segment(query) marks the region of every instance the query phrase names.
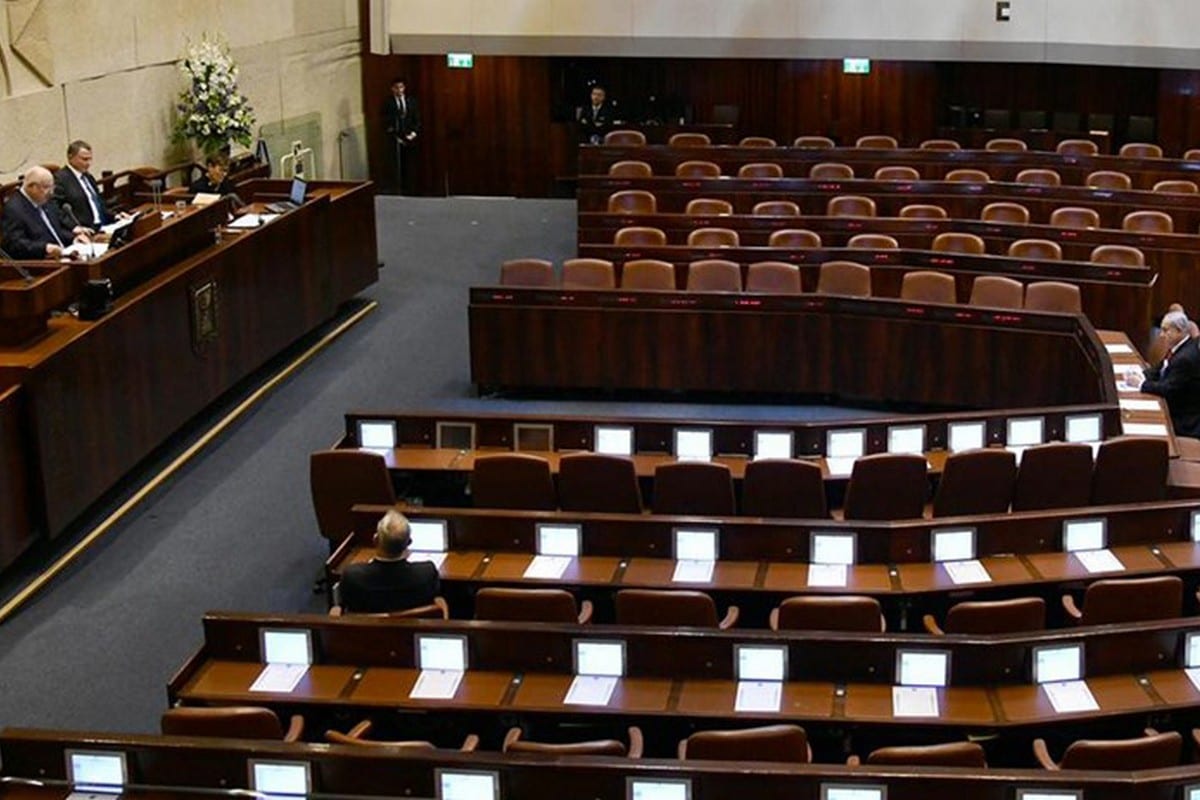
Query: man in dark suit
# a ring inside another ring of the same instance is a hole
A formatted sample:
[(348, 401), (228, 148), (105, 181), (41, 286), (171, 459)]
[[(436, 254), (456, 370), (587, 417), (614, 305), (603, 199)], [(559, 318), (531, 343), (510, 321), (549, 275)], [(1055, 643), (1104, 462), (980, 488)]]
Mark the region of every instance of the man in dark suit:
[(1196, 338), (1190, 335), (1190, 323), (1184, 311), (1170, 311), (1162, 318), (1159, 335), (1166, 347), (1166, 353), (1161, 362), (1145, 371), (1144, 376), (1135, 372), (1126, 375), (1126, 382), (1138, 387), (1143, 392), (1160, 396), (1166, 400), (1176, 435), (1200, 438), (1200, 349)]
[(90, 173), (93, 156), (91, 145), (81, 139), (70, 143), (67, 150), (67, 165), (54, 174), (54, 199), (57, 206), (62, 209), (66, 220), (73, 225), (81, 225), (95, 232), (103, 225), (113, 223), (116, 218), (102, 197), (97, 183)]
[(606, 99), (606, 90), (601, 85), (596, 85), (591, 89), (590, 98), (590, 105), (581, 107), (576, 114), (580, 129), (580, 140), (585, 143), (601, 144), (606, 133), (611, 129), (614, 119), (614, 112), (613, 105)]
[(16, 259), (33, 259), (58, 258), (73, 241), (87, 241), (87, 230), (81, 226), (71, 228), (64, 224), (57, 207), (50, 201), (54, 186), (53, 175), (42, 166), (30, 167), (24, 175), (21, 188), (10, 196), (4, 207), (2, 219), (2, 246), (9, 255)]
[(395, 190), (403, 194), (411, 194), (414, 183), (412, 179), (413, 155), (420, 131), (420, 116), (416, 100), (406, 94), (406, 81), (397, 77), (391, 84), (391, 93), (384, 103), (383, 110), (385, 129), (394, 152), (395, 164)]
[(345, 611), (363, 613), (379, 613), (404, 610), (430, 604), (439, 592), (439, 576), (437, 567), (429, 561), (410, 563), (407, 559), (411, 538), (408, 520), (401, 514), (393, 510), (388, 512), (380, 519), (374, 539), (377, 554), (370, 562), (351, 565), (344, 570), (340, 585), (340, 602)]

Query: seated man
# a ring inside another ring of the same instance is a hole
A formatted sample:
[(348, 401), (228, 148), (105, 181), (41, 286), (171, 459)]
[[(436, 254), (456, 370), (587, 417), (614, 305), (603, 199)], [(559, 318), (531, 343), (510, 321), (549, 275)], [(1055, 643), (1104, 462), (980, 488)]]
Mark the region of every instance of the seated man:
[(228, 178), (229, 162), (225, 156), (220, 154), (209, 154), (205, 160), (205, 175), (190, 184), (189, 191), (194, 194), (201, 193), (223, 195), (233, 193), (235, 190)]
[(81, 225), (94, 231), (115, 221), (115, 217), (100, 194), (99, 186), (89, 171), (93, 158), (91, 146), (85, 141), (77, 140), (70, 143), (67, 150), (67, 166), (60, 169), (54, 176), (54, 199), (57, 205), (64, 210), (64, 220), (73, 225)]
[(72, 229), (64, 224), (57, 207), (50, 202), (54, 184), (53, 175), (46, 169), (36, 165), (25, 173), (21, 188), (10, 196), (4, 207), (2, 222), (2, 237), (4, 250), (15, 259), (40, 259), (61, 257), (63, 250), (74, 241), (88, 241), (87, 229), (80, 225)]
[(1159, 335), (1164, 344), (1165, 354), (1159, 364), (1150, 367), (1143, 375), (1134, 370), (1126, 374), (1126, 382), (1138, 388), (1143, 392), (1160, 396), (1166, 400), (1176, 435), (1200, 438), (1200, 352), (1196, 338), (1190, 335), (1191, 325), (1183, 310), (1171, 310), (1162, 318)]
[(396, 510), (390, 510), (379, 521), (374, 539), (377, 554), (370, 562), (351, 565), (346, 568), (340, 582), (340, 602), (346, 612), (379, 613), (404, 610), (430, 604), (439, 592), (439, 576), (437, 567), (430, 562), (409, 563), (407, 559), (411, 538), (408, 520)]

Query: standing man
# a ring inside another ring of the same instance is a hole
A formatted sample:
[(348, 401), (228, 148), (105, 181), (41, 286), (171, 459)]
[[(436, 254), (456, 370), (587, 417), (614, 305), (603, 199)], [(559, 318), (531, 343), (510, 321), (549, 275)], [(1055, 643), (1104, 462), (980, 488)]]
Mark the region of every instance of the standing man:
[(93, 156), (91, 145), (84, 140), (75, 140), (69, 144), (67, 151), (67, 164), (54, 175), (54, 199), (57, 206), (63, 210), (64, 220), (73, 225), (81, 225), (93, 231), (116, 220), (101, 195), (98, 184), (90, 173)]
[(344, 571), (339, 586), (340, 602), (345, 611), (353, 613), (380, 613), (410, 609), (432, 603), (439, 590), (439, 575), (437, 567), (429, 561), (411, 563), (407, 560), (411, 537), (408, 520), (396, 510), (389, 510), (379, 521), (374, 539), (376, 554), (369, 562), (350, 565)]
[(1200, 350), (1196, 339), (1190, 335), (1190, 322), (1182, 310), (1172, 310), (1162, 317), (1159, 336), (1165, 346), (1165, 355), (1159, 364), (1146, 370), (1144, 375), (1133, 369), (1126, 374), (1126, 382), (1146, 393), (1162, 397), (1166, 400), (1176, 435), (1200, 438)]
[(601, 144), (606, 133), (611, 129), (614, 119), (613, 105), (606, 99), (606, 91), (603, 86), (596, 84), (590, 91), (590, 105), (582, 107), (577, 111), (577, 117), (580, 127), (580, 140), (585, 143), (596, 144)]
[(34, 259), (59, 258), (65, 248), (75, 241), (88, 241), (87, 229), (82, 226), (70, 228), (64, 224), (57, 207), (50, 202), (55, 183), (50, 171), (40, 166), (33, 166), (25, 173), (20, 189), (12, 194), (4, 206), (2, 221), (3, 248), (15, 259)]
[(395, 78), (391, 85), (391, 94), (384, 103), (383, 110), (385, 129), (394, 152), (395, 166), (394, 178), (396, 191), (402, 194), (411, 194), (414, 183), (412, 173), (414, 164), (413, 154), (420, 131), (420, 118), (416, 100), (406, 94), (406, 81), (402, 78)]

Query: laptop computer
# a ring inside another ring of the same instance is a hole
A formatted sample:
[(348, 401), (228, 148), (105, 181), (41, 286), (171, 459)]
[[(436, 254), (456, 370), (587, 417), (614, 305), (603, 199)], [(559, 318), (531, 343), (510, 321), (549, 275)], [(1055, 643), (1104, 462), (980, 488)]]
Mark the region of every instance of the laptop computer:
[(266, 207), (269, 212), (276, 213), (283, 213), (298, 208), (304, 203), (307, 189), (307, 182), (301, 178), (297, 177), (293, 179), (288, 200), (269, 203)]

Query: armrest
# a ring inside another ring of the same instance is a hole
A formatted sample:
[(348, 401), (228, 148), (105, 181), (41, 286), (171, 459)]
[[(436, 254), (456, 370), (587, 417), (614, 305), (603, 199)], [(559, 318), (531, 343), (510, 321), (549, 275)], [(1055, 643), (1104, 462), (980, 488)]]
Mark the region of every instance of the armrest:
[(328, 614), (332, 617), (338, 617), (343, 616), (344, 612), (342, 606), (338, 605), (334, 605), (330, 607)]
[(1064, 609), (1068, 616), (1073, 622), (1077, 622), (1081, 620), (1083, 615), (1081, 611), (1077, 606), (1073, 597), (1069, 594), (1062, 595), (1062, 604)]
[(1033, 745), (1034, 755), (1040, 766), (1047, 770), (1055, 771), (1059, 771), (1060, 767), (1050, 756), (1044, 739), (1039, 738), (1034, 740)]
[(771, 610), (769, 617), (769, 628), (773, 631), (778, 631), (779, 613), (779, 608), (776, 607)]
[[(359, 740), (363, 739), (372, 727), (372, 722), (369, 718), (361, 721), (345, 734), (339, 734), (347, 738)], [(339, 733), (335, 731), (331, 733)]]
[(478, 735), (474, 734), (468, 734), (459, 750), (462, 752), (474, 752), (477, 750), (480, 740)]
[(501, 753), (507, 752), (511, 746), (521, 739), (522, 731), (520, 727), (514, 726), (508, 730), (503, 740)]
[(732, 627), (737, 623), (740, 613), (739, 607), (732, 605), (728, 607), (725, 618), (720, 622), (718, 626), (721, 631)]
[(1200, 728), (1192, 728), (1192, 736), (1193, 742), (1198, 749), (1200, 749)]
[(932, 614), (927, 614), (923, 616), (923, 624), (926, 632), (932, 635), (940, 636), (945, 635), (944, 630), (940, 628)]
[(447, 602), (442, 596), (438, 596), (433, 599), (432, 604), (438, 607), (441, 611), (442, 615), (442, 619), (446, 620), (450, 619), (450, 613)]
[(289, 727), (285, 734), (283, 742), (299, 742), (303, 734), (305, 723), (303, 716), (299, 715), (293, 715), (290, 719)]
[(846, 762), (846, 766), (852, 767), (856, 767), (861, 765), (861, 760), (859, 756), (851, 754), (853, 755), (848, 756)]
[(677, 749), (677, 760), (686, 760), (687, 754), (687, 739), (684, 739), (679, 742)]
[(1159, 735), (1159, 731), (1150, 727), (1144, 728), (1144, 735), (1147, 737), (1153, 737)]
[(578, 617), (578, 624), (589, 624), (593, 615), (593, 603), (589, 600), (583, 600), (580, 606), (580, 611)]
[(641, 759), (644, 749), (644, 739), (640, 727), (636, 726), (630, 726), (628, 730), (629, 742), (628, 757), (631, 759)]

